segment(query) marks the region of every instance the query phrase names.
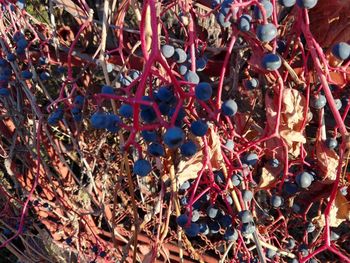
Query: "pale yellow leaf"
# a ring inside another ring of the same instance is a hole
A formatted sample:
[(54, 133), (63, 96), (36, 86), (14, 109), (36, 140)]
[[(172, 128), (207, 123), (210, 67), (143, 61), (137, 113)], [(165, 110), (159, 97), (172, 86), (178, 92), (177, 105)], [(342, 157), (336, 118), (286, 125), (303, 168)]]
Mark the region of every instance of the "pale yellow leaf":
[(260, 188), (265, 188), (272, 184), (276, 179), (275, 175), (270, 171), (267, 168), (263, 167), (261, 177), (258, 186)]

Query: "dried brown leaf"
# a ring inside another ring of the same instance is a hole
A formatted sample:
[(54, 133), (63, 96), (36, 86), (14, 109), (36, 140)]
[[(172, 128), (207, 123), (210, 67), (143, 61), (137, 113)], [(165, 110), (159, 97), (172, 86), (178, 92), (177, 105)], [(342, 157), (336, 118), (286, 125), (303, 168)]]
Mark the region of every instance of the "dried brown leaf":
[[(180, 185), (187, 180), (197, 178), (198, 172), (202, 169), (203, 165), (203, 161), (204, 155), (202, 150), (203, 142), (199, 143), (200, 150), (191, 158), (187, 160), (181, 160), (178, 165), (176, 174), (177, 180), (178, 185)], [(209, 128), (208, 135), (207, 135), (209, 150), (210, 161), (213, 168), (217, 170), (221, 169), (225, 164), (222, 156), (221, 149), (221, 144), (219, 135), (215, 131), (212, 125)]]
[[(305, 136), (300, 132), (301, 127), (304, 121), (304, 117), (306, 108), (306, 100), (302, 94), (298, 90), (285, 88), (283, 92), (283, 96), (281, 112), (281, 117), (279, 129), (279, 133), (284, 140), (288, 146), (288, 153), (296, 157), (300, 155), (300, 145), (306, 142)], [(277, 104), (278, 106), (277, 95), (272, 98), (267, 94), (265, 98), (267, 123), (270, 129), (274, 129), (276, 124), (277, 112)], [(281, 152), (277, 154), (281, 156)]]
[[(331, 227), (337, 227), (343, 222), (347, 220), (350, 220), (350, 204), (346, 197), (342, 195), (340, 191), (338, 191), (335, 199), (331, 207), (329, 217), (329, 223)], [(320, 227), (323, 227), (325, 224), (324, 214), (314, 218), (314, 221), (318, 223)]]
[(335, 180), (336, 178), (337, 169), (339, 164), (339, 157), (335, 151), (328, 148), (324, 146), (325, 145), (321, 142), (317, 141), (316, 144), (316, 154), (317, 160), (319, 167), (323, 173), (324, 180), (325, 179)]

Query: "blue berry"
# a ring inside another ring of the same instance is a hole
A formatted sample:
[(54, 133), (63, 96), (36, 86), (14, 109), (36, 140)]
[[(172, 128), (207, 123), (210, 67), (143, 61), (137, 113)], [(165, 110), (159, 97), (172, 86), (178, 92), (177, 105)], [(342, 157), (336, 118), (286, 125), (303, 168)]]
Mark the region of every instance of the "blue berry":
[(99, 255), (99, 256), (103, 258), (108, 254), (104, 251), (101, 251)]
[(315, 225), (311, 222), (309, 222), (306, 226), (306, 231), (307, 233), (311, 233), (316, 229)]
[(64, 113), (63, 109), (61, 108), (59, 108), (51, 114), (48, 118), (48, 124), (51, 125), (57, 125), (59, 121), (63, 119)]
[(175, 51), (174, 57), (176, 61), (176, 62), (180, 64), (185, 62), (187, 60), (187, 56), (186, 52), (182, 49), (180, 48), (176, 48)]
[(84, 102), (84, 97), (80, 95), (77, 95), (75, 98), (73, 103), (77, 106), (78, 106), (82, 107)]
[(167, 59), (172, 57), (173, 56), (175, 52), (175, 48), (173, 46), (169, 45), (163, 45), (161, 48), (161, 52), (166, 59), (167, 57)]
[(47, 72), (42, 72), (40, 75), (40, 79), (44, 81), (48, 80), (50, 78), (50, 74)]
[(336, 99), (334, 100), (336, 107), (336, 109), (339, 111), (342, 107), (342, 101), (340, 99)]
[(291, 7), (295, 5), (296, 1), (297, 0), (279, 0), (279, 2), (278, 0), (279, 4), (285, 7)]
[(17, 0), (16, 5), (17, 5), (19, 9), (25, 9), (26, 5), (26, 1), (24, 0)]
[(208, 218), (209, 217), (213, 219), (216, 217), (217, 217), (218, 213), (219, 213), (219, 209), (216, 207), (211, 205), (211, 206), (208, 207), (206, 211), (207, 211)]
[(137, 79), (139, 76), (140, 78), (141, 72), (137, 70), (130, 70), (129, 75), (133, 81), (134, 80)]
[(270, 53), (266, 54), (265, 54), (262, 60), (262, 64), (263, 68), (269, 71), (271, 71), (278, 70), (281, 66), (282, 62), (280, 57), (276, 54)]
[(16, 55), (12, 53), (9, 53), (7, 56), (7, 60), (11, 62), (14, 62), (16, 59)]
[(245, 83), (246, 88), (249, 90), (251, 90), (257, 88), (259, 85), (259, 81), (256, 79), (254, 78), (250, 78), (252, 79), (247, 79)]
[(152, 168), (151, 163), (149, 161), (142, 159), (138, 159), (134, 164), (133, 169), (133, 173), (142, 177), (146, 176), (151, 172)]
[(185, 135), (182, 129), (177, 127), (171, 127), (173, 128), (169, 128), (165, 133), (163, 137), (164, 142), (169, 148), (173, 149), (178, 147), (183, 143), (185, 136)]
[(47, 57), (42, 56), (40, 57), (39, 58), (39, 63), (40, 65), (44, 65), (48, 63), (49, 61)]
[(324, 108), (327, 102), (327, 100), (325, 96), (321, 94), (319, 94), (318, 97), (313, 98), (312, 103), (312, 107), (319, 110), (320, 109)]
[(132, 118), (133, 116), (133, 107), (131, 105), (127, 104), (122, 104), (119, 109), (119, 113), (122, 117), (127, 118)]
[(230, 23), (229, 18), (226, 22), (226, 15), (224, 13), (220, 12), (217, 15), (217, 20), (220, 25), (224, 28), (230, 27), (231, 25), (231, 21)]
[(300, 173), (296, 176), (295, 180), (297, 184), (300, 188), (308, 188), (310, 186), (314, 179), (312, 175), (308, 172), (305, 171)]
[(207, 63), (207, 59), (204, 57), (202, 57), (196, 60), (196, 70), (199, 71), (203, 71), (206, 67)]
[(219, 222), (219, 223), (222, 228), (227, 228), (231, 226), (232, 224), (232, 217), (229, 215), (224, 215), (218, 218)]
[(218, 222), (216, 221), (209, 221), (208, 224), (209, 230), (211, 234), (215, 234), (219, 232), (220, 228), (220, 226)]
[(227, 229), (224, 235), (224, 239), (228, 241), (236, 241), (238, 238), (238, 233), (236, 229), (234, 228), (231, 228)]
[(155, 112), (153, 108), (146, 108), (148, 109), (143, 109), (140, 114), (141, 117), (143, 121), (147, 123), (151, 123), (155, 121), (157, 118), (156, 112)]
[(345, 42), (341, 42), (336, 44), (332, 47), (332, 54), (336, 57), (341, 60), (345, 60), (349, 58), (350, 56), (350, 45)]
[(224, 115), (229, 116), (234, 116), (237, 112), (238, 108), (237, 104), (233, 99), (229, 99), (229, 100), (223, 102), (222, 107), (221, 105), (221, 110)]
[(192, 133), (196, 136), (202, 137), (203, 136), (207, 133), (208, 129), (208, 127), (207, 123), (201, 120), (197, 120), (193, 122), (192, 121), (190, 129)]
[(32, 78), (33, 76), (33, 75), (30, 71), (26, 70), (24, 71), (22, 71), (21, 74), (22, 78), (28, 80)]
[(278, 40), (277, 43), (277, 47), (276, 51), (280, 54), (286, 51), (287, 48), (286, 43), (284, 40)]
[(325, 142), (327, 147), (330, 149), (334, 150), (338, 145), (338, 141), (334, 138), (327, 138), (326, 142)]
[(243, 223), (241, 229), (242, 234), (243, 236), (247, 236), (254, 233), (256, 228), (255, 229), (255, 225), (254, 222), (249, 222), (247, 223)]
[(19, 56), (25, 55), (25, 49), (24, 49), (17, 47), (16, 50), (16, 54)]
[(254, 193), (249, 190), (244, 190), (243, 189), (242, 194), (243, 201), (248, 202), (250, 202), (253, 198), (254, 195), (252, 194)]
[(196, 98), (203, 101), (207, 101), (211, 98), (212, 94), (212, 88), (210, 84), (206, 82), (200, 82), (195, 88), (195, 94)]
[(200, 233), (202, 233), (204, 235), (208, 235), (209, 233), (209, 228), (207, 224), (201, 223), (200, 225), (199, 223)]
[(269, 24), (258, 25), (256, 30), (256, 34), (259, 40), (263, 42), (269, 42), (274, 39), (277, 35), (277, 29), (274, 24), (268, 23)]
[(318, 1), (319, 0), (296, 0), (297, 5), (302, 8), (309, 9), (310, 9), (316, 6), (316, 5)]
[(276, 168), (279, 166), (279, 160), (275, 158), (274, 158), (270, 160), (269, 163), (271, 167)]
[(165, 153), (164, 149), (162, 145), (158, 143), (151, 143), (148, 148), (148, 153), (156, 157), (164, 156), (165, 154)]
[(272, 259), (276, 256), (277, 252), (274, 250), (268, 248), (266, 251), (266, 257), (270, 259)]
[(225, 181), (225, 177), (222, 171), (217, 171), (215, 172), (214, 173), (214, 179), (216, 184), (224, 184), (226, 180)]
[(182, 183), (184, 184), (181, 185), (179, 189), (181, 190), (185, 190), (189, 189), (191, 185), (189, 181), (188, 180)]
[(292, 195), (296, 194), (298, 190), (298, 186), (296, 184), (289, 182), (285, 182), (284, 185), (284, 190), (288, 195)]
[(277, 195), (273, 195), (272, 197), (271, 195), (270, 203), (274, 208), (278, 208), (279, 207), (283, 204), (283, 199), (282, 197)]
[(233, 200), (231, 196), (229, 195), (227, 195), (224, 197), (229, 205), (232, 205), (233, 204)]
[(115, 133), (120, 129), (119, 125), (121, 121), (119, 117), (117, 115), (113, 114), (107, 114), (106, 117), (106, 126), (105, 128), (109, 131)]
[(212, 0), (211, 3), (211, 8), (213, 9), (222, 3), (222, 0)]
[(181, 64), (179, 67), (179, 71), (180, 75), (184, 76), (188, 71), (188, 66), (184, 64)]
[(192, 83), (193, 84), (198, 84), (200, 81), (200, 79), (196, 72), (194, 72), (190, 70), (189, 69), (185, 75), (184, 74), (184, 79), (188, 82)]
[(16, 43), (17, 47), (23, 49), (25, 49), (28, 45), (28, 44), (27, 40), (23, 37), (24, 38), (20, 38)]
[(158, 107), (161, 114), (167, 116), (165, 115), (169, 115), (170, 109), (170, 105), (166, 102), (162, 102), (158, 104)]
[[(272, 15), (273, 11), (273, 6), (271, 2), (267, 0), (261, 0), (260, 2), (265, 10), (266, 16), (266, 18), (268, 18)], [(263, 17), (262, 12), (261, 12), (259, 7), (257, 6), (255, 6), (254, 9), (254, 14), (255, 18), (259, 19), (263, 19)]]
[(185, 157), (191, 157), (197, 152), (197, 148), (196, 144), (192, 141), (191, 140), (181, 145), (180, 150), (181, 150), (181, 154)]
[(72, 237), (68, 237), (68, 239), (67, 237), (65, 241), (69, 246), (71, 244), (73, 240), (72, 241)]
[(293, 238), (289, 238), (288, 237), (287, 242), (286, 248), (290, 250), (292, 250), (295, 246), (296, 244), (294, 239)]
[(95, 253), (99, 252), (97, 251), (99, 250), (97, 245), (95, 245), (92, 247), (92, 251)]
[(167, 87), (160, 87), (158, 91), (155, 96), (156, 96), (157, 99), (163, 102), (168, 102), (173, 99), (172, 98), (174, 95), (172, 91)]
[(101, 91), (102, 94), (112, 94), (113, 96), (114, 92), (114, 91), (113, 87), (107, 85), (103, 85)]
[(186, 214), (182, 214), (176, 218), (176, 223), (181, 227), (183, 227), (187, 224), (188, 220), (188, 216)]
[(250, 31), (251, 26), (251, 22), (252, 18), (251, 16), (247, 14), (243, 14), (239, 19), (238, 24), (238, 29), (243, 32), (247, 32)]
[(253, 218), (251, 212), (248, 210), (243, 210), (239, 212), (238, 215), (238, 216), (242, 223), (249, 223), (253, 221)]
[(103, 129), (107, 127), (107, 117), (106, 113), (98, 111), (93, 114), (90, 119), (91, 125), (96, 129)]
[(0, 88), (0, 96), (6, 97), (10, 95), (10, 93), (9, 89), (5, 88)]
[(155, 131), (151, 131), (145, 130), (141, 132), (141, 134), (143, 138), (146, 142), (153, 142), (157, 141), (157, 133)]
[(190, 237), (194, 237), (198, 235), (200, 233), (200, 229), (199, 224), (193, 223), (192, 222), (189, 226), (184, 228), (186, 235)]
[(235, 174), (234, 174), (231, 179), (233, 186), (237, 186), (236, 187), (240, 185), (242, 180), (241, 181), (241, 177), (239, 175)]
[(193, 222), (197, 222), (199, 219), (200, 218), (200, 214), (198, 210), (193, 210), (192, 212), (192, 216), (191, 221)]
[(259, 158), (257, 154), (255, 153), (247, 153), (242, 159), (242, 163), (252, 166), (255, 166), (258, 162)]

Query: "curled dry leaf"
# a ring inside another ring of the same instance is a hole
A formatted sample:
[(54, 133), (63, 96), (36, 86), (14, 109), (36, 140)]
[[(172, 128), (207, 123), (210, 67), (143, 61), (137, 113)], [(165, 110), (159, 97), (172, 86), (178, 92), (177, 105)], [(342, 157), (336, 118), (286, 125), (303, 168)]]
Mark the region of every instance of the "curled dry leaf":
[(317, 161), (319, 166), (318, 166), (323, 173), (324, 180), (325, 179), (335, 180), (336, 178), (337, 169), (339, 164), (339, 157), (335, 151), (325, 147), (323, 143), (317, 140), (316, 145), (316, 153)]
[[(329, 215), (329, 223), (331, 227), (337, 227), (343, 222), (347, 220), (350, 220), (350, 204), (346, 197), (342, 195), (340, 191), (338, 190), (336, 197), (331, 207)], [(321, 228), (325, 225), (325, 220), (323, 215), (321, 215), (314, 218), (313, 221), (318, 223)]]
[[(302, 127), (304, 120), (305, 110), (307, 109), (306, 104), (306, 99), (298, 90), (285, 88), (283, 92), (283, 96), (279, 132), (280, 136), (281, 136), (288, 146), (288, 152), (295, 157), (300, 156), (300, 144), (306, 143), (306, 138), (300, 131)], [(272, 99), (267, 93), (265, 98), (267, 123), (270, 129), (273, 130), (276, 124), (277, 114), (278, 97), (274, 96)], [(267, 146), (271, 148), (278, 145), (277, 140), (272, 140), (267, 142)], [(277, 155), (283, 156), (281, 151), (283, 150), (279, 149)]]
[[(184, 182), (190, 179), (193, 179), (197, 177), (198, 173), (203, 167), (203, 162), (204, 154), (202, 150), (203, 144), (204, 143), (197, 139), (200, 149), (193, 157), (187, 160), (181, 160), (178, 165), (177, 170), (176, 176), (178, 185), (180, 185)], [(209, 149), (210, 162), (214, 170), (218, 170), (224, 167), (225, 164), (222, 156), (221, 149), (221, 144), (219, 135), (215, 132), (214, 127), (210, 124), (207, 137)]]
[(234, 115), (234, 120), (236, 127), (236, 132), (246, 139), (246, 140), (250, 141), (254, 140), (258, 138), (263, 134), (263, 130), (251, 117), (249, 113), (238, 113)]

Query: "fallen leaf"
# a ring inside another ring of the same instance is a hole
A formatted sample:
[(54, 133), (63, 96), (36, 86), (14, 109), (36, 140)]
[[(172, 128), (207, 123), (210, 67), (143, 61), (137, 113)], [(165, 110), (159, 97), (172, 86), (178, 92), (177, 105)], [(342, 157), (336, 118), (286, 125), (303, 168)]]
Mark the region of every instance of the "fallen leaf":
[(258, 187), (262, 189), (267, 188), (272, 184), (274, 183), (277, 177), (276, 175), (271, 172), (272, 171), (268, 169), (264, 167), (263, 166), (260, 180), (258, 186)]
[(315, 146), (316, 148), (316, 154), (318, 166), (323, 173), (323, 178), (326, 179), (335, 180), (336, 178), (337, 169), (339, 165), (339, 157), (335, 151), (330, 149), (327, 147), (325, 147), (323, 143), (319, 141), (317, 141)]
[[(337, 227), (343, 222), (347, 220), (350, 220), (350, 204), (346, 197), (342, 195), (340, 191), (338, 190), (336, 197), (331, 207), (329, 215), (329, 223), (331, 227)], [(318, 223), (319, 226), (321, 227), (325, 226), (325, 220), (324, 215), (320, 215), (320, 216), (314, 218), (313, 220)]]
[[(176, 174), (177, 182), (179, 186), (184, 182), (190, 179), (197, 178), (198, 172), (202, 169), (203, 165), (203, 161), (204, 155), (202, 149), (203, 145), (204, 145), (202, 141), (197, 140), (200, 149), (192, 158), (185, 160), (181, 160), (178, 165)], [(219, 170), (224, 167), (225, 163), (221, 151), (221, 144), (219, 135), (215, 131), (213, 125), (210, 125), (207, 137), (208, 143), (208, 152), (210, 160), (211, 165), (214, 170)]]
[[(285, 141), (288, 146), (288, 153), (297, 158), (300, 154), (300, 145), (306, 142), (306, 139), (303, 133), (300, 132), (305, 118), (304, 118), (306, 107), (306, 99), (299, 91), (295, 89), (285, 88), (283, 93), (279, 131), (281, 138)], [(276, 95), (272, 98), (266, 93), (265, 99), (267, 124), (271, 131), (275, 128), (276, 123), (277, 119), (277, 114), (278, 96)], [(271, 148), (271, 146), (276, 146), (276, 141), (271, 141), (267, 142), (267, 147)], [(283, 156), (282, 149), (277, 149), (277, 156)]]

